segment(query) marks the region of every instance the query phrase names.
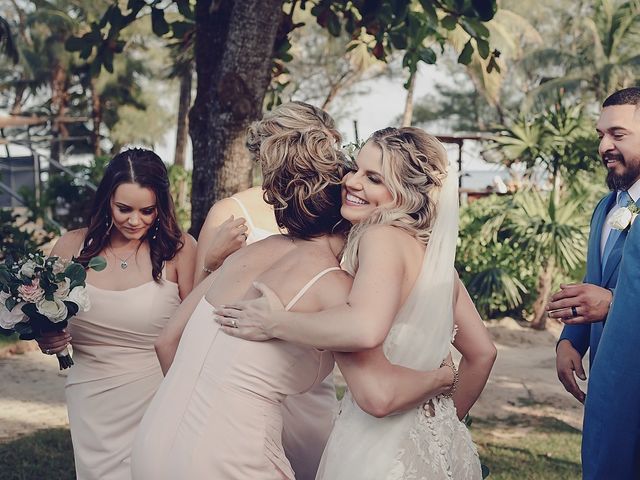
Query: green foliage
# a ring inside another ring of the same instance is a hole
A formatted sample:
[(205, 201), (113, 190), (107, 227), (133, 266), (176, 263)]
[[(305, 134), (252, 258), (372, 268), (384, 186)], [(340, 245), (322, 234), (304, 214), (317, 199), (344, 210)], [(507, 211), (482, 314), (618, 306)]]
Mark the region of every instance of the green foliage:
[(556, 284), (566, 280), (579, 281), (585, 260), (589, 221), (596, 197), (602, 191), (579, 182), (577, 186), (563, 194), (560, 203), (556, 203), (551, 192), (542, 192), (532, 189), (518, 192), (514, 195), (502, 196), (493, 195), (476, 201), (462, 210), (457, 265), (458, 270), (483, 317), (494, 317), (509, 314), (519, 317), (525, 310), (529, 311), (537, 296), (539, 274), (542, 263), (551, 258), (557, 267)]
[(475, 201), (461, 210), (460, 231), (460, 239), (457, 251), (456, 266), (463, 282), (467, 287), (479, 311), (485, 319), (508, 314), (517, 315), (529, 304), (529, 292), (535, 289), (535, 266), (523, 255), (519, 244), (512, 241), (502, 230), (495, 231), (498, 220), (508, 207), (512, 198), (494, 195)]
[(568, 7), (562, 8), (556, 13), (561, 22), (560, 29), (552, 34), (555, 38), (549, 39), (544, 48), (532, 51), (525, 60), (523, 67), (529, 70), (537, 72), (541, 82), (528, 93), (524, 108), (535, 107), (535, 101), (547, 102), (560, 92), (585, 101), (597, 104), (603, 101), (605, 97), (617, 89), (633, 85), (640, 74), (640, 4), (636, 1), (602, 0), (583, 3), (581, 14), (576, 15), (574, 2), (569, 2)]
[(567, 100), (559, 99), (540, 112), (517, 116), (509, 126), (498, 126), (494, 146), (499, 152), (503, 163), (509, 166), (515, 163), (523, 163), (528, 169), (543, 168), (551, 175), (571, 174), (580, 171), (594, 171), (601, 163), (598, 156), (598, 141), (593, 129), (593, 119), (585, 113), (586, 108), (584, 104), (576, 103), (569, 105)]
[[(411, 73), (415, 73), (419, 62), (434, 63), (436, 58), (435, 51), (428, 45), (434, 41), (442, 46), (446, 40), (442, 31), (460, 24), (473, 39), (484, 59), (489, 56), (488, 38), (490, 33), (482, 23), (492, 19), (497, 9), (497, 2), (493, 0), (438, 0), (414, 2), (407, 0), (388, 2), (357, 2), (338, 0), (303, 2), (283, 0), (283, 17), (274, 49), (275, 73), (283, 73), (283, 64), (291, 60), (289, 34), (305, 24), (294, 22), (293, 17), (297, 7), (305, 11), (310, 3), (310, 11), (319, 25), (336, 38), (344, 31), (356, 41), (364, 43), (372, 55), (381, 60), (386, 60), (389, 54), (396, 50), (404, 51), (403, 66), (408, 67)], [(66, 43), (68, 49), (83, 52), (83, 58), (91, 60), (93, 72), (98, 73), (102, 67), (110, 71), (114, 53), (122, 50), (116, 46), (120, 40), (120, 32), (140, 17), (151, 15), (154, 33), (172, 38), (182, 38), (181, 30), (176, 30), (176, 26), (185, 22), (183, 17), (171, 22), (166, 21), (165, 10), (172, 4), (177, 4), (181, 13), (193, 18), (191, 3), (183, 1), (169, 2), (162, 7), (154, 0), (141, 0), (128, 3), (125, 11), (120, 5), (111, 5), (99, 21), (92, 22), (90, 31)], [(493, 52), (491, 58), (492, 68), (496, 68)], [(470, 42), (467, 51), (475, 49)]]
[(76, 229), (86, 226), (95, 191), (90, 185), (97, 186), (110, 158), (106, 156), (97, 156), (92, 158), (87, 165), (76, 165), (67, 167), (75, 173), (75, 177), (62, 173), (50, 176), (47, 182), (43, 183), (40, 204), (36, 203), (32, 195), (25, 195), (32, 200), (29, 206), (36, 216), (41, 217), (48, 207), (53, 206), (51, 213), (52, 218), (68, 230)]

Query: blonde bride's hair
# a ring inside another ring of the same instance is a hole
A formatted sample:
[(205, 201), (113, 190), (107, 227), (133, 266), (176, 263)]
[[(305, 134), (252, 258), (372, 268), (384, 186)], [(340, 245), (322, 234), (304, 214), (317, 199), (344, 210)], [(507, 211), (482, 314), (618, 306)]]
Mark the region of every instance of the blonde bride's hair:
[(379, 147), (382, 154), (382, 173), (385, 185), (391, 193), (392, 201), (389, 205), (378, 207), (372, 215), (352, 228), (348, 240), (343, 258), (346, 269), (354, 274), (358, 265), (357, 255), (359, 241), (368, 227), (380, 224), (396, 226), (406, 231), (427, 246), (437, 211), (438, 197), (442, 186), (447, 175), (448, 163), (446, 151), (437, 138), (418, 128), (406, 127), (404, 128), (388, 128), (374, 132), (367, 142)]
[(323, 110), (303, 102), (288, 102), (263, 115), (263, 119), (250, 126), (247, 138), (247, 147), (262, 168), (264, 197), (265, 201), (273, 206), (278, 226), (287, 230), (290, 235), (301, 238), (310, 238), (329, 233), (346, 232), (350, 226), (340, 216), (342, 179), (347, 170), (347, 161), (341, 150), (341, 137), (331, 116)]

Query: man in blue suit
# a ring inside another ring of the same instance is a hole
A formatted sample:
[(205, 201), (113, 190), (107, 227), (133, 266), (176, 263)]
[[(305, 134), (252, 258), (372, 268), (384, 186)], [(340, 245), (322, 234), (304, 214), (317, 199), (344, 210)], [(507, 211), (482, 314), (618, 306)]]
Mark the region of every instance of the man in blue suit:
[(584, 395), (579, 389), (575, 390), (573, 372), (580, 374), (581, 360), (576, 360), (571, 348), (581, 357), (589, 345), (591, 371), (585, 409), (582, 455), (583, 461), (583, 474), (585, 479), (613, 479), (620, 480), (640, 478), (640, 365), (638, 353), (640, 346), (640, 231), (640, 223), (631, 228), (632, 214), (640, 197), (640, 88), (628, 88), (615, 93), (606, 99), (597, 126), (600, 141), (599, 152), (608, 171), (607, 182), (612, 192), (599, 203), (594, 213), (588, 253), (586, 282), (611, 289), (614, 294), (611, 309), (605, 306), (607, 298), (598, 286), (584, 291), (577, 295), (560, 294), (558, 299), (552, 299), (550, 315), (562, 319), (566, 323), (557, 352), (558, 375), (565, 387), (580, 400), (584, 402)]

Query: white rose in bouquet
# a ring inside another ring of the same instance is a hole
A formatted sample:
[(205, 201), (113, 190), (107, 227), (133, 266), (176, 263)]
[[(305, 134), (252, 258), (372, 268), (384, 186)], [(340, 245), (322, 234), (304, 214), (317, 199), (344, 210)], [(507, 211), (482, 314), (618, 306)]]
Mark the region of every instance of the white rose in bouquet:
[(76, 286), (69, 294), (67, 300), (74, 303), (78, 305), (80, 311), (88, 311), (91, 307), (91, 305), (88, 293), (86, 287)]
[(0, 305), (2, 305), (4, 306), (7, 299), (11, 297), (11, 293), (5, 292), (4, 290), (0, 290)]
[(3, 302), (0, 306), (0, 327), (7, 329), (13, 329), (14, 326), (25, 319), (25, 316), (22, 311), (20, 303), (17, 305), (10, 311), (5, 307)]
[(44, 299), (36, 304), (37, 311), (41, 314), (47, 317), (52, 323), (57, 323), (66, 319), (68, 312), (66, 305), (60, 300), (55, 297), (53, 301), (46, 300)]
[(70, 279), (65, 277), (63, 281), (57, 283), (57, 288), (54, 292), (53, 294), (55, 298), (61, 299), (65, 300), (68, 294), (69, 294), (71, 281), (70, 283)]
[(52, 269), (53, 273), (57, 275), (65, 271), (66, 268), (69, 262), (68, 260), (57, 259), (53, 264)]
[(32, 260), (27, 260), (22, 266), (19, 272), (22, 275), (29, 278), (33, 278), (35, 274), (36, 263)]
[(611, 217), (608, 222), (611, 227), (618, 230), (623, 230), (627, 228), (630, 224), (633, 218), (633, 214), (629, 208), (623, 207), (615, 211)]

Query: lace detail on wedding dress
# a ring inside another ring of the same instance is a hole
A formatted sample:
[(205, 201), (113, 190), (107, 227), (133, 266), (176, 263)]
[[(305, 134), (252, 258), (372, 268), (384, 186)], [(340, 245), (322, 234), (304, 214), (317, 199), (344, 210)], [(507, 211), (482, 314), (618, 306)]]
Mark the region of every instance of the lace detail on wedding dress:
[(459, 330), (459, 326), (456, 324), (454, 324), (452, 333), (451, 338), (451, 343), (453, 344), (455, 340), (456, 334), (457, 334)]
[(458, 420), (452, 400), (438, 397), (416, 409), (414, 423), (395, 458), (393, 467), (385, 480), (482, 480), (480, 461), (469, 432), (465, 425)]

